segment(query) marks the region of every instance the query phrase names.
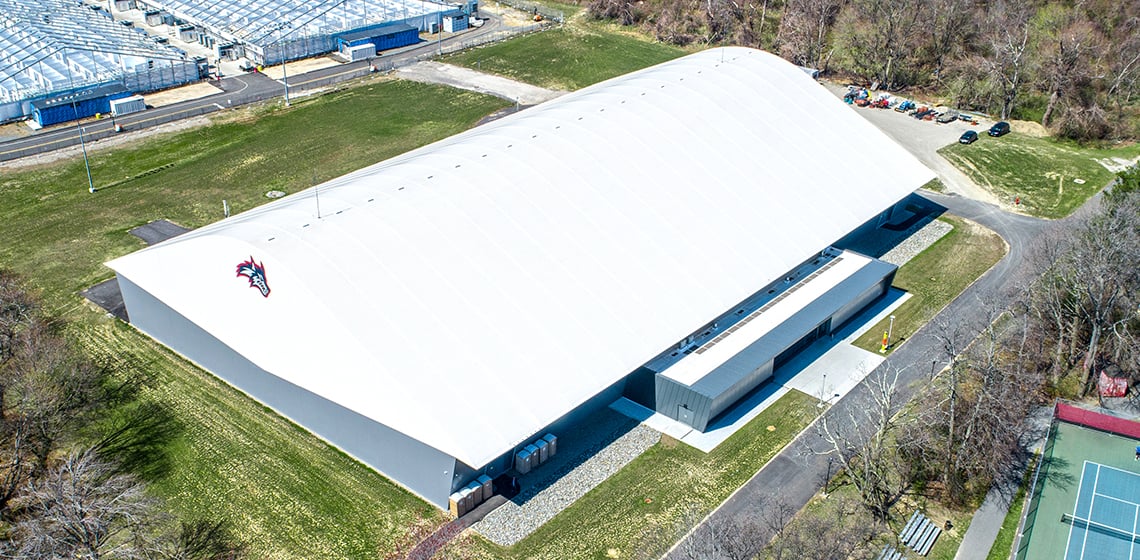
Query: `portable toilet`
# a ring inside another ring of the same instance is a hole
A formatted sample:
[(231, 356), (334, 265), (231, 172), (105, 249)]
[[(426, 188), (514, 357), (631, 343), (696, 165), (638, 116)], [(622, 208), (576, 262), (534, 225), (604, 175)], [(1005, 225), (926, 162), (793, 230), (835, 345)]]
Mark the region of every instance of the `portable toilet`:
[(544, 464), (549, 458), (549, 454), (548, 445), (545, 440), (540, 438), (533, 444), (538, 448), (539, 454), (539, 460), (540, 464)]
[(524, 475), (530, 472), (531, 466), (530, 452), (525, 448), (516, 453), (515, 462), (515, 470)]
[(492, 479), (488, 476), (484, 474), (478, 477), (476, 481), (480, 483), (482, 487), (483, 499), (486, 500), (490, 498), (493, 494), (493, 483)]
[(557, 452), (557, 437), (549, 433), (542, 437), (548, 444), (549, 448), (549, 455), (554, 456)]

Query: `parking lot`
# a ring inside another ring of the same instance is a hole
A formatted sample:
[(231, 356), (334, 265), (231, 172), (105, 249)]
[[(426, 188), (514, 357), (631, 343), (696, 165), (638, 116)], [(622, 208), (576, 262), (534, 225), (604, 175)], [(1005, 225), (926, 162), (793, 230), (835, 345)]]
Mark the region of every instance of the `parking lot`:
[[(909, 151), (936, 173), (949, 192), (1004, 207), (1010, 205), (1008, 201), (999, 201), (993, 194), (978, 186), (936, 152), (939, 148), (955, 143), (965, 130), (976, 130), (980, 135), (979, 143), (989, 140), (984, 131), (995, 122), (991, 119), (979, 118), (977, 126), (960, 120), (945, 124), (934, 121), (918, 120), (909, 115), (890, 109), (859, 107), (852, 105), (851, 109), (861, 115)], [(846, 86), (824, 82), (827, 88), (840, 98), (847, 92)]]

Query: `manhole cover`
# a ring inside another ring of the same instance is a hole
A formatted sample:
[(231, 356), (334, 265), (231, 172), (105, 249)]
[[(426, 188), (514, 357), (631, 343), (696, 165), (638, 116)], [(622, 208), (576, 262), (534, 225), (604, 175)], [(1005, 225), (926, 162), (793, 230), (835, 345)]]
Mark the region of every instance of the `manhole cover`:
[(282, 191), (276, 190), (271, 190), (266, 193), (266, 197), (273, 199), (283, 197), (286, 193)]

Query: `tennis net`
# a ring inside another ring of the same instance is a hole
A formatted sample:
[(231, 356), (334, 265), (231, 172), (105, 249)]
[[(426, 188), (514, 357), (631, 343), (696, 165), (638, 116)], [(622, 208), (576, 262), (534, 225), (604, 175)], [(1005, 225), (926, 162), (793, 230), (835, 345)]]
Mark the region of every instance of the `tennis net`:
[(1140, 534), (1130, 531), (1114, 527), (1087, 519), (1076, 517), (1067, 513), (1063, 513), (1061, 519), (1062, 523), (1069, 523), (1076, 527), (1083, 528), (1087, 530), (1116, 537), (1136, 543), (1140, 542)]

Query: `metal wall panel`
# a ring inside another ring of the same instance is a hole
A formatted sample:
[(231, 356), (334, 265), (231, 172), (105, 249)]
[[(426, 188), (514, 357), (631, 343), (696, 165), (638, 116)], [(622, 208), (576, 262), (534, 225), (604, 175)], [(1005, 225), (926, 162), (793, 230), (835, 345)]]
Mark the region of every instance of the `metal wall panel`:
[(453, 472), (459, 464), (455, 459), (416, 440), (283, 380), (261, 369), (174, 311), (120, 274), (118, 281), (132, 325), (254, 398), (444, 510), (456, 479)]

